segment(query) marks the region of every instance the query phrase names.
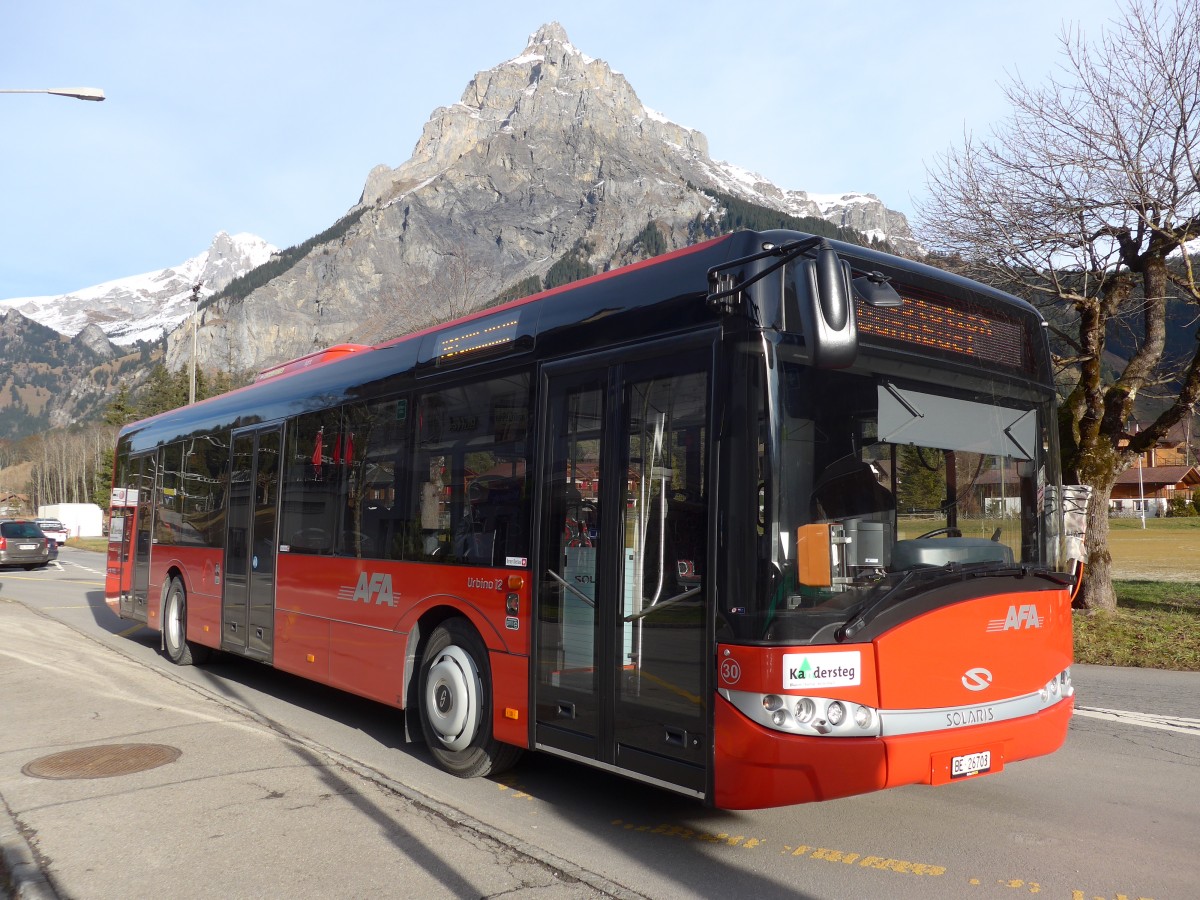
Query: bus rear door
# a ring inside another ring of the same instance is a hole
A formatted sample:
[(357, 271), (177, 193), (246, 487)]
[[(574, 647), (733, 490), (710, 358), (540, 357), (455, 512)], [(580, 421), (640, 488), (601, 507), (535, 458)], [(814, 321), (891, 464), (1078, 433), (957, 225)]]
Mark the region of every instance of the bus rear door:
[(111, 522), (109, 526), (120, 533), (112, 535), (120, 541), (117, 560), (110, 559), (110, 566), (118, 567), (120, 617), (143, 622), (148, 621), (148, 596), (150, 561), (153, 543), (153, 502), (155, 487), (157, 453), (131, 457), (124, 484), (117, 486), (126, 506), (119, 516), (115, 509), (113, 514), (121, 523)]

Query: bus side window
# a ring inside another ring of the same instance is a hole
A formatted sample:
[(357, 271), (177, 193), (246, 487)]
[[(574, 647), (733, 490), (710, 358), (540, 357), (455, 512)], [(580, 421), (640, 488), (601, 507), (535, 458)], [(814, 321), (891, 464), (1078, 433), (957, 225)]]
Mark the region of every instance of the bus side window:
[(447, 556), (450, 540), (448, 490), (445, 479), (447, 456), (430, 454), (419, 459), (416, 469), (417, 477), (417, 488), (415, 495), (418, 506), (416, 557), (434, 560)]
[(345, 506), (341, 490), (344, 480), (344, 467), (333, 462), (340, 433), (340, 408), (334, 408), (298, 417), (289, 423), (286, 442), (288, 458), (282, 480), (284, 484), (281, 514), (280, 543), (289, 546), (291, 552), (326, 554), (334, 552), (341, 509)]
[(409, 464), (408, 415), (408, 398), (403, 397), (352, 405), (345, 408), (335, 460), (346, 472), (343, 529), (339, 551), (340, 555), (361, 558), (402, 559), (406, 556), (397, 502)]
[(525, 565), (528, 554), (528, 493), (526, 487), (526, 441), (529, 401), (529, 375), (525, 372), (481, 382), (461, 384), (429, 392), (417, 399), (416, 446), (409, 527), (412, 558), (486, 566)]

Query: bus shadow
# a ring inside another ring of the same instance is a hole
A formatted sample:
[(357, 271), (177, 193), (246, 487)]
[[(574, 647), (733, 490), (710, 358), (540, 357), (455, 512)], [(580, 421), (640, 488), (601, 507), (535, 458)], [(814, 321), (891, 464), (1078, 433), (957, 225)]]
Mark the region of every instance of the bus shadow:
[[(541, 817), (558, 820), (586, 834), (581, 840), (602, 842), (605, 856), (624, 860), (596, 873), (638, 891), (636, 872), (651, 871), (657, 880), (667, 879), (679, 890), (697, 896), (711, 896), (715, 886), (732, 884), (759, 900), (776, 897), (803, 900), (808, 896), (794, 886), (746, 868), (746, 863), (762, 852), (751, 815), (705, 808), (700, 802), (551, 755), (527, 752), (513, 769), (488, 779), (496, 788), (495, 804), (532, 801), (546, 807)], [(253, 694), (259, 693), (365, 735), (383, 748), (403, 754), (413, 762), (440, 773), (424, 743), (405, 741), (403, 711), (234, 656), (217, 653), (206, 663), (193, 669), (211, 693), (266, 719), (285, 734), (290, 734)], [(356, 794), (360, 812), (390, 829), (398, 827), (391, 814)], [(461, 803), (443, 793), (440, 801), (461, 809), (476, 818), (496, 822), (496, 818), (469, 807), (466, 790)], [(420, 864), (455, 885), (455, 875), (445, 870), (441, 862), (431, 857)], [(292, 744), (305, 764), (329, 767), (302, 744)], [(157, 644), (158, 635), (148, 629), (126, 636), (148, 647)], [(403, 776), (380, 767), (383, 774), (401, 781)], [(453, 790), (455, 780), (447, 774), (446, 793)], [(331, 771), (321, 777), (341, 778)], [(572, 858), (560, 849), (556, 855)]]
[(96, 624), (109, 633), (117, 633), (138, 624), (128, 620), (123, 620), (107, 603), (104, 590), (92, 590), (85, 593), (85, 601), (91, 613)]
[[(694, 896), (710, 896), (715, 886), (736, 883), (739, 890), (762, 900), (777, 897), (804, 900), (807, 895), (797, 888), (746, 867), (752, 856), (780, 849), (761, 846), (751, 814), (708, 809), (696, 800), (547, 754), (527, 751), (512, 770), (487, 779), (496, 786), (495, 804), (532, 801), (547, 807), (540, 815), (586, 833), (582, 840), (603, 842), (606, 857), (617, 855), (626, 861), (599, 874), (637, 890), (630, 877), (616, 874), (646, 870)], [(256, 691), (361, 733), (378, 743), (440, 773), (424, 743), (405, 741), (403, 711), (237, 657), (218, 653), (199, 670), (208, 689), (251, 711), (275, 720), (250, 694)], [(440, 800), (482, 820), (499, 821), (477, 808), (469, 810), (467, 796), (477, 800), (478, 791), (464, 789), (462, 803), (443, 794)], [(447, 794), (454, 790), (455, 778), (445, 774)], [(402, 780), (400, 774), (380, 768), (386, 776)]]
[[(708, 809), (696, 800), (544, 753), (526, 752), (513, 769), (487, 779), (496, 786), (496, 804), (532, 802), (546, 806), (541, 816), (562, 821), (565, 827), (586, 832), (585, 840), (602, 842), (606, 855), (622, 859), (599, 874), (637, 890), (635, 877), (619, 873), (654, 872), (656, 880), (668, 879), (677, 889), (696, 896), (710, 896), (718, 886), (736, 883), (739, 891), (760, 899), (786, 897), (803, 900), (807, 895), (795, 887), (746, 866), (761, 853), (782, 850), (764, 846), (751, 814)], [(405, 741), (405, 712), (236, 656), (215, 652), (208, 662), (193, 669), (206, 689), (280, 728), (278, 721), (254, 694), (261, 694), (360, 733), (386, 749), (401, 753), (417, 764), (439, 771), (424, 743)], [(101, 591), (87, 593), (87, 601), (97, 624), (106, 631), (158, 652), (161, 635), (118, 616), (108, 606)], [(362, 813), (394, 828), (388, 813), (361, 799)], [(297, 744), (296, 751), (308, 765), (321, 764), (311, 751)], [(452, 879), (437, 860), (429, 858), (423, 865)], [(467, 805), (444, 796), (442, 801), (461, 808)], [(475, 810), (468, 810), (473, 817), (495, 819)], [(447, 793), (455, 788), (452, 777), (448, 776)]]
[(238, 656), (215, 651), (210, 659), (194, 669), (201, 674), (208, 689), (256, 713), (274, 719), (241, 689), (246, 689), (268, 695), (274, 700), (289, 704), (369, 736), (383, 747), (408, 752), (415, 745), (407, 743), (404, 736), (404, 711), (290, 674)]

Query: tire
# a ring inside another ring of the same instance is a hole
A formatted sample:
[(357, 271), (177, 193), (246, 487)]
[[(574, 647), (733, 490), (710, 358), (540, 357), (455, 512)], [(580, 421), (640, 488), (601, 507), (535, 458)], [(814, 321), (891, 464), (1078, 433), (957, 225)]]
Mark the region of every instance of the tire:
[(521, 748), (497, 741), (492, 735), (492, 694), (486, 647), (475, 630), (464, 618), (452, 618), (435, 628), (428, 641), (421, 662), (418, 693), (421, 725), (425, 740), (437, 763), (446, 771), (459, 777), (467, 778), (499, 773), (511, 767), (521, 755)]
[(163, 602), (163, 613), (162, 626), (164, 652), (175, 665), (186, 666), (201, 663), (207, 660), (210, 648), (188, 642), (186, 638), (186, 593), (179, 578), (172, 578), (168, 584)]

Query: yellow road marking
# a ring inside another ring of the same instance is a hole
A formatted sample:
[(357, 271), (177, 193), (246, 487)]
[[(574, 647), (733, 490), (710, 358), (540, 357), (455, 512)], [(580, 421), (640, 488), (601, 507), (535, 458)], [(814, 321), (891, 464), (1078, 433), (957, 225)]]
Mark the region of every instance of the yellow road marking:
[(0, 580), (12, 580), (33, 581), (46, 583), (46, 582), (58, 584), (63, 583), (98, 586), (102, 586), (106, 583), (102, 581), (87, 581), (72, 579), (56, 579), (50, 580), (34, 576), (5, 574), (0, 576)]
[(121, 632), (116, 632), (116, 636), (123, 637), (127, 637), (147, 627), (145, 624), (140, 623)]

